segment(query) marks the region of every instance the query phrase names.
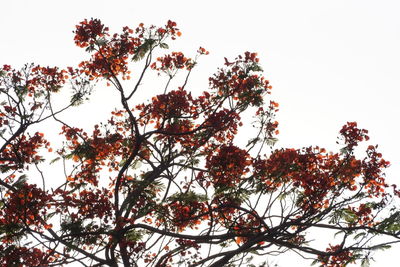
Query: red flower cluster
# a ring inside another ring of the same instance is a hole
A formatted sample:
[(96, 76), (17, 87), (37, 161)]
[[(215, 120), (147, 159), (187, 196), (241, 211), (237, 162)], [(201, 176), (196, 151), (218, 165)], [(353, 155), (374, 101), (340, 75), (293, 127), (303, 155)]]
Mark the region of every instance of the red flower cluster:
[(80, 47), (86, 47), (90, 45), (92, 45), (96, 43), (98, 37), (103, 37), (108, 35), (108, 27), (104, 27), (104, 26), (99, 19), (93, 19), (89, 20), (89, 22), (86, 18), (84, 21), (80, 22), (80, 24), (76, 26), (75, 35), (74, 39), (76, 44)]
[(184, 116), (188, 116), (192, 110), (193, 100), (191, 94), (185, 90), (179, 89), (181, 90), (173, 90), (165, 94), (159, 95), (152, 98), (152, 104), (148, 105), (144, 112), (148, 112), (151, 114), (151, 118), (157, 120), (157, 124), (156, 128), (161, 128), (161, 121), (166, 119), (173, 118), (179, 118)]
[(37, 248), (33, 248), (10, 246), (6, 246), (0, 245), (0, 263), (2, 267), (15, 266), (43, 266), (54, 261), (55, 257), (48, 254)]
[(193, 228), (200, 224), (203, 216), (199, 214), (204, 214), (207, 210), (204, 204), (200, 202), (196, 201), (185, 202), (177, 201), (170, 204), (169, 207), (172, 213), (172, 219), (173, 225), (177, 227), (181, 231), (188, 227)]
[[(0, 210), (0, 225), (5, 228), (20, 228), (20, 235), (24, 234), (24, 229), (26, 225), (32, 225), (36, 227), (42, 226), (42, 230), (51, 227), (44, 219), (47, 214), (47, 210), (52, 206), (53, 197), (34, 185), (22, 183), (18, 191), (10, 191), (6, 194), (5, 203), (5, 207)], [(6, 243), (11, 242), (16, 237), (11, 230), (5, 235), (0, 235), (2, 242)]]
[(13, 164), (9, 163), (8, 167), (13, 168), (20, 168), (27, 164), (40, 161), (43, 158), (38, 154), (39, 148), (46, 148), (50, 150), (50, 143), (43, 137), (43, 133), (36, 132), (33, 136), (25, 135), (20, 136), (12, 142), (5, 148), (1, 151), (0, 156), (6, 159), (13, 159)]
[(33, 91), (43, 88), (51, 92), (57, 92), (65, 83), (68, 77), (66, 70), (60, 70), (56, 67), (43, 67), (37, 66), (32, 69), (32, 74), (35, 76), (30, 80), (28, 82), (28, 88), (33, 94)]
[(235, 61), (231, 63), (226, 58), (225, 61), (226, 69), (220, 69), (219, 72), (209, 79), (211, 88), (216, 89), (218, 94), (221, 97), (232, 97), (233, 99), (238, 101), (238, 106), (242, 109), (246, 108), (248, 105), (260, 107), (263, 103), (263, 98), (265, 94), (269, 94), (271, 87), (268, 80), (265, 80), (263, 76), (258, 75), (262, 70), (258, 63), (259, 59), (257, 58), (255, 53), (246, 52), (244, 58), (242, 56), (238, 56)]
[(248, 166), (249, 167), (251, 163), (249, 156), (247, 152), (233, 145), (226, 146), (222, 145), (216, 152), (216, 153), (207, 157), (206, 167), (209, 171), (209, 174), (215, 187), (236, 187), (243, 177), (249, 170)]
[(364, 140), (366, 141), (369, 140), (368, 131), (364, 129), (361, 129), (357, 128), (357, 123), (355, 122), (347, 122), (347, 124), (343, 126), (339, 133), (344, 137), (344, 142), (349, 150), (352, 150), (356, 145), (357, 147), (358, 143)]
[(353, 254), (351, 251), (347, 250), (342, 250), (342, 248), (339, 244), (334, 246), (330, 245), (331, 246), (325, 250), (330, 254), (327, 256), (320, 256), (318, 257), (322, 264), (321, 266), (326, 267), (341, 267), (345, 266), (349, 263), (353, 262)]
[(99, 190), (93, 191), (84, 190), (79, 193), (79, 197), (76, 202), (77, 208), (78, 206), (78, 211), (79, 217), (84, 218), (92, 219), (97, 218), (104, 219), (106, 223), (112, 216), (113, 208), (109, 198), (110, 198), (108, 190), (102, 189), (104, 190)]
[(188, 70), (192, 69), (194, 65), (194, 63), (192, 59), (188, 58), (186, 58), (182, 52), (172, 52), (172, 53), (163, 57), (161, 57), (157, 58), (157, 62), (152, 63), (151, 68), (158, 71), (162, 71), (170, 75), (172, 75), (175, 70), (186, 68)]
[[(74, 40), (79, 47), (87, 47), (87, 51), (91, 51), (95, 50), (91, 60), (80, 62), (81, 73), (86, 73), (92, 79), (101, 78), (105, 78), (112, 81), (117, 75), (122, 74), (124, 79), (130, 79), (128, 67), (128, 61), (129, 57), (135, 60), (141, 59), (147, 52), (153, 50), (155, 46), (160, 46), (168, 35), (173, 39), (180, 35), (175, 22), (169, 21), (164, 28), (159, 28), (154, 32), (155, 28), (153, 25), (148, 29), (152, 30), (147, 34), (142, 23), (137, 27), (135, 31), (125, 26), (122, 34), (115, 34), (110, 37), (108, 31), (108, 27), (104, 27), (100, 20), (96, 19), (82, 21), (76, 28)], [(174, 61), (179, 69), (181, 64), (188, 65), (187, 59), (180, 53), (174, 53)]]

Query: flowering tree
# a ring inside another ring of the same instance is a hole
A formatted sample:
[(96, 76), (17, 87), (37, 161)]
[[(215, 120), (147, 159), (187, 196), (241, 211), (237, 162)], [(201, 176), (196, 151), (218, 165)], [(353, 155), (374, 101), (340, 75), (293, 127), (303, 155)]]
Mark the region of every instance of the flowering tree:
[[(358, 128), (356, 123), (350, 121), (340, 131), (339, 143), (344, 147), (338, 152), (328, 152), (319, 147), (273, 149), (278, 124), (273, 117), (279, 105), (268, 98), (272, 88), (264, 77), (256, 54), (247, 52), (231, 61), (225, 58), (225, 64), (209, 80), (209, 89), (199, 94), (191, 93), (187, 88), (189, 77), (200, 57), (209, 53), (202, 47), (192, 59), (179, 52), (160, 54), (161, 49), (169, 49), (166, 42), (182, 35), (171, 20), (163, 27), (139, 25), (135, 30), (124, 26), (121, 34), (113, 34), (97, 19), (85, 20), (75, 27), (75, 43), (88, 51), (92, 57), (75, 68), (64, 69), (27, 65), (18, 71), (5, 64), (0, 71), (1, 104), (0, 111), (0, 130), (2, 141), (0, 152), (0, 262), (2, 266), (56, 266), (73, 263), (88, 266), (170, 266), (181, 264), (188, 266), (255, 266), (271, 256), (292, 250), (304, 257), (312, 258), (321, 266), (341, 266), (358, 261), (368, 261), (371, 251), (400, 241), (400, 211), (395, 205), (400, 192), (385, 182), (383, 170), (389, 165), (373, 145), (368, 146), (364, 157), (354, 151), (360, 142), (368, 140), (367, 131)], [(104, 81), (121, 99), (108, 119), (87, 132), (60, 119), (59, 114), (83, 102), (91, 92), (93, 85)], [(138, 97), (144, 77), (152, 70), (167, 80), (149, 101), (140, 103)], [(64, 142), (54, 148), (37, 129), (48, 119), (59, 124)], [(242, 125), (242, 113), (252, 118), (253, 132), (246, 145), (240, 146), (236, 136)], [(73, 91), (71, 100), (65, 107), (56, 107), (52, 97), (69, 84)], [(62, 177), (47, 177), (42, 170), (43, 166), (63, 170)], [(316, 241), (311, 240), (320, 229), (325, 233)], [(57, 180), (60, 185), (49, 187), (46, 182)], [(174, 81), (178, 86), (170, 89)]]

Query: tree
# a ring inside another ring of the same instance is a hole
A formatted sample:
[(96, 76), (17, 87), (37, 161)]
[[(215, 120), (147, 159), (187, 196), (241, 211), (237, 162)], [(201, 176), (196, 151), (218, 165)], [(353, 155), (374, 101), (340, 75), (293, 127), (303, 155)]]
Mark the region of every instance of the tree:
[[(163, 27), (139, 25), (135, 30), (125, 26), (120, 34), (113, 34), (97, 19), (83, 20), (75, 29), (75, 43), (92, 55), (75, 68), (42, 67), (37, 65), (26, 65), (18, 71), (5, 64), (0, 71), (1, 102), (0, 115), (1, 138), (0, 165), (2, 176), (0, 180), (0, 261), (3, 266), (56, 266), (73, 263), (89, 266), (169, 266), (181, 264), (185, 266), (254, 266), (269, 257), (292, 250), (304, 257), (312, 258), (321, 266), (344, 266), (349, 263), (369, 261), (371, 251), (400, 242), (400, 212), (396, 203), (400, 193), (395, 186), (385, 183), (384, 170), (389, 164), (377, 150), (377, 146), (369, 145), (364, 156), (356, 150), (360, 142), (369, 140), (367, 131), (359, 128), (355, 122), (349, 122), (341, 128), (338, 143), (344, 147), (338, 152), (329, 152), (319, 147), (274, 149), (278, 124), (274, 119), (279, 104), (268, 99), (272, 87), (264, 77), (256, 54), (247, 52), (231, 61), (225, 58), (225, 64), (209, 80), (209, 90), (193, 96), (187, 88), (189, 78), (200, 57), (209, 53), (201, 47), (193, 59), (180, 52), (172, 52), (153, 59), (161, 49), (169, 49), (166, 42), (181, 35), (175, 22), (170, 21)], [(59, 118), (60, 114), (84, 102), (96, 85), (101, 86), (104, 80), (120, 98), (119, 106), (105, 123), (95, 125), (90, 133)], [(139, 96), (143, 80), (152, 69), (166, 82), (152, 99), (142, 102)], [(47, 120), (60, 125), (64, 142), (58, 147), (53, 147), (37, 129)], [(235, 137), (240, 129), (247, 130), (240, 116), (252, 117), (253, 134), (244, 145)], [(68, 82), (73, 92), (70, 102), (65, 107), (57, 107), (53, 99)], [(64, 170), (63, 177), (47, 177), (42, 167)], [(318, 243), (311, 240), (310, 234), (322, 230), (324, 235)], [(136, 82), (130, 82), (131, 68), (140, 69), (132, 73)], [(60, 181), (58, 186), (48, 187), (47, 182)], [(175, 81), (177, 85), (173, 90), (169, 89)]]

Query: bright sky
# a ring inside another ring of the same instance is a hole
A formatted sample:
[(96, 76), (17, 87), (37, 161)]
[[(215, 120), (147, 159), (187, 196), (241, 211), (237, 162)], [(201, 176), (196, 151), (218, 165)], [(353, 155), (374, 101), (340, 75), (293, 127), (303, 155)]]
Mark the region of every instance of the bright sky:
[[(0, 5), (0, 64), (19, 66), (27, 62), (34, 62), (43, 65), (56, 65), (61, 66), (74, 65), (87, 57), (82, 50), (75, 46), (72, 39), (74, 26), (85, 18), (99, 18), (114, 31), (119, 31), (125, 25), (135, 27), (140, 23), (162, 25), (169, 19), (176, 21), (183, 34), (172, 46), (174, 50), (193, 54), (199, 46), (205, 47), (212, 54), (202, 58), (194, 80), (189, 85), (195, 90), (205, 89), (208, 77), (223, 63), (223, 57), (232, 58), (245, 51), (258, 52), (266, 76), (274, 87), (272, 98), (281, 104), (278, 119), (280, 123), (280, 133), (278, 146), (293, 147), (316, 145), (337, 150), (335, 143), (337, 134), (342, 125), (348, 121), (357, 121), (360, 127), (369, 129), (372, 144), (378, 144), (386, 159), (393, 164), (387, 172), (389, 182), (400, 184), (399, 102), (400, 80), (400, 1), (396, 0), (248, 0), (244, 1), (208, 0), (197, 1), (159, 0), (146, 1), (124, 0), (107, 1), (103, 0), (73, 0), (65, 1), (43, 0), (1, 0)], [(400, 250), (398, 245), (390, 251), (378, 253), (375, 257), (377, 261), (371, 267), (394, 266)], [(91, 102), (91, 107), (107, 105), (109, 97), (98, 89)], [(273, 261), (281, 267), (291, 266), (295, 261), (299, 267), (298, 258), (286, 258)], [(82, 121), (94, 114), (79, 114)]]

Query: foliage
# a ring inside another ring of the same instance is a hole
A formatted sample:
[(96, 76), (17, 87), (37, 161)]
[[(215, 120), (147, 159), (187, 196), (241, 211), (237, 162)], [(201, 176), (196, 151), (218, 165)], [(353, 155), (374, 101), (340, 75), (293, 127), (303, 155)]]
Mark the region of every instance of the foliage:
[[(197, 95), (187, 90), (189, 77), (200, 57), (209, 53), (202, 47), (192, 59), (179, 52), (173, 52), (153, 58), (162, 49), (169, 49), (168, 40), (181, 36), (175, 22), (170, 21), (163, 27), (139, 25), (135, 30), (125, 26), (120, 34), (113, 34), (97, 19), (85, 20), (76, 26), (74, 42), (92, 56), (75, 68), (63, 69), (26, 64), (20, 71), (4, 64), (0, 73), (1, 102), (0, 111), (0, 131), (3, 142), (0, 149), (0, 164), (2, 176), (0, 180), (0, 262), (2, 266), (56, 266), (75, 263), (86, 266), (170, 266), (182, 264), (186, 266), (241, 266), (258, 262), (265, 267), (263, 257), (292, 250), (306, 257), (312, 257), (319, 266), (342, 266), (359, 261), (366, 264), (372, 251), (400, 241), (400, 213), (395, 201), (400, 195), (395, 185), (390, 186), (385, 182), (384, 169), (390, 165), (373, 145), (369, 145), (363, 158), (355, 150), (360, 142), (368, 140), (368, 131), (359, 128), (355, 122), (349, 122), (341, 129), (339, 142), (344, 147), (338, 152), (329, 152), (319, 147), (274, 149), (278, 124), (274, 119), (279, 104), (267, 99), (272, 87), (264, 77), (256, 54), (247, 52), (231, 61), (225, 58), (225, 63), (209, 80), (209, 89)], [(120, 103), (105, 123), (94, 126), (91, 132), (71, 125), (60, 119), (59, 114), (84, 102), (96, 84), (100, 87), (103, 80), (120, 98)], [(167, 82), (155, 96), (146, 102), (140, 102), (140, 89), (146, 75), (152, 71), (165, 76)], [(36, 132), (37, 126), (51, 120), (61, 125), (61, 134), (65, 140), (60, 147), (53, 147), (42, 132)], [(248, 133), (248, 146), (241, 147), (236, 137), (243, 124), (241, 116), (253, 116), (254, 135)], [(57, 108), (52, 97), (69, 84), (74, 92), (66, 107)], [(42, 171), (43, 167), (64, 170), (64, 176), (52, 179)], [(322, 229), (326, 235), (315, 243), (309, 234)], [(46, 182), (60, 181), (58, 186), (46, 186)], [(171, 80), (180, 85), (170, 90)], [(43, 182), (33, 181), (32, 176), (40, 177)], [(327, 238), (333, 243), (323, 244)]]

